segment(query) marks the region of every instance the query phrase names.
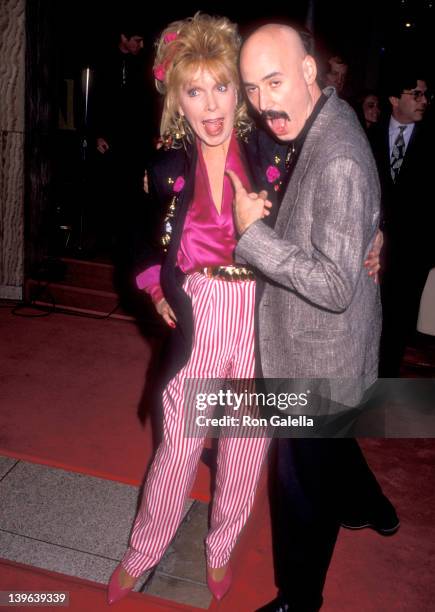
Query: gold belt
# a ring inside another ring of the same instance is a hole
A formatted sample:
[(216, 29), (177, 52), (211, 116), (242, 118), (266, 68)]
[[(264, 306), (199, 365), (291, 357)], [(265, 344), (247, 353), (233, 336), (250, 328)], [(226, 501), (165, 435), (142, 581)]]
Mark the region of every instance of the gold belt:
[(253, 270), (245, 266), (240, 266), (233, 265), (229, 266), (213, 266), (205, 267), (197, 271), (209, 278), (233, 282), (236, 281), (250, 281), (255, 280), (255, 278)]

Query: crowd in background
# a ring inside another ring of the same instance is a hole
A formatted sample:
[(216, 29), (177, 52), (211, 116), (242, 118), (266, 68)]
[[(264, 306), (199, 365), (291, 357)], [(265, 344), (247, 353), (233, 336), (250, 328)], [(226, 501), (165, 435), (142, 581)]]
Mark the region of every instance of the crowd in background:
[[(411, 53), (408, 59), (392, 65), (378, 91), (366, 90), (348, 100), (354, 108), (367, 135), (376, 161), (381, 185), (382, 203), (381, 228), (384, 234), (384, 244), (382, 255), (381, 288), (383, 312), (383, 326), (380, 357), (380, 377), (398, 377), (406, 347), (415, 334), (421, 296), (430, 270), (435, 264), (435, 249), (433, 241), (433, 230), (435, 218), (435, 207), (431, 198), (432, 188), (431, 174), (434, 163), (432, 143), (433, 123), (428, 117), (432, 97), (429, 80), (418, 59), (411, 59)], [(345, 95), (349, 67), (340, 56), (330, 56), (327, 61), (322, 84), (334, 86), (339, 95)]]

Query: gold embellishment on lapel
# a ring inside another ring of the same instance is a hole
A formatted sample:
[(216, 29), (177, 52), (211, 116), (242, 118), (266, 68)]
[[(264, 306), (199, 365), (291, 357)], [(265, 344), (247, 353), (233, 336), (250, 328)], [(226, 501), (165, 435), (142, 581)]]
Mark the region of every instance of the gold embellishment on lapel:
[(169, 185), (173, 185), (175, 183), (174, 179), (173, 179), (170, 177), (168, 177), (167, 181)]
[(278, 165), (281, 161), (281, 157), (279, 155), (275, 155), (275, 156), (274, 160), (276, 165)]
[(172, 221), (175, 215), (176, 210), (176, 206), (178, 198), (178, 195), (174, 195), (171, 200), (166, 214), (163, 223), (163, 233), (160, 239), (160, 243), (162, 247), (164, 252), (166, 253), (172, 237), (172, 233), (173, 229)]
[(295, 147), (293, 143), (292, 144), (287, 153), (285, 160), (285, 165), (287, 169), (288, 169), (292, 157), (295, 152)]

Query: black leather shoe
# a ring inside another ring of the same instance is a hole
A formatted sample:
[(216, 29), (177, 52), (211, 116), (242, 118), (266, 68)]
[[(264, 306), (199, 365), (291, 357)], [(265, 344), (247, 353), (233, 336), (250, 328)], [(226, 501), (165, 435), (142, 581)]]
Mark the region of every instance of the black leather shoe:
[(394, 507), (384, 495), (379, 502), (369, 511), (363, 515), (358, 513), (358, 516), (345, 515), (341, 521), (341, 526), (350, 529), (360, 529), (368, 527), (373, 529), (382, 535), (393, 535), (400, 528), (400, 522)]
[(303, 605), (291, 604), (280, 594), (278, 597), (264, 606), (256, 610), (255, 612), (319, 612), (323, 600), (320, 596), (320, 601), (317, 605), (307, 604)]
[(255, 612), (289, 612), (289, 606), (287, 602), (281, 597), (277, 597), (277, 598), (270, 602), (264, 606), (256, 610)]

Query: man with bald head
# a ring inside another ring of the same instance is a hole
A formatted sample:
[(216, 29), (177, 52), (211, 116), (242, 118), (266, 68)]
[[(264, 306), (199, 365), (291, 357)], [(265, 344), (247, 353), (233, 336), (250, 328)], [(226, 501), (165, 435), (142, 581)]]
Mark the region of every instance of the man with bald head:
[[(266, 388), (273, 389), (273, 379), (293, 380), (303, 379), (328, 381), (333, 401), (343, 401), (334, 380), (352, 381), (347, 393), (348, 405), (356, 406), (369, 386), (376, 380), (381, 319), (379, 288), (363, 271), (363, 265), (378, 228), (380, 195), (377, 171), (367, 140), (353, 111), (330, 87), (321, 91), (316, 81), (317, 71), (315, 59), (307, 54), (298, 33), (290, 27), (270, 25), (259, 28), (249, 37), (242, 48), (240, 60), (241, 75), (247, 97), (275, 139), (288, 144), (286, 189), (280, 205), (276, 204), (269, 210), (263, 194), (247, 194), (235, 173), (230, 173), (235, 189), (235, 219), (240, 236), (236, 252), (237, 259), (258, 269), (256, 322), (258, 375), (264, 377)], [(354, 439), (310, 438), (278, 438), (276, 448), (276, 494), (272, 500), (275, 570), (279, 596), (263, 610), (313, 612), (322, 606), (322, 591), (340, 524), (354, 528), (370, 526), (385, 535), (398, 529), (398, 520), (393, 507), (384, 495)]]

